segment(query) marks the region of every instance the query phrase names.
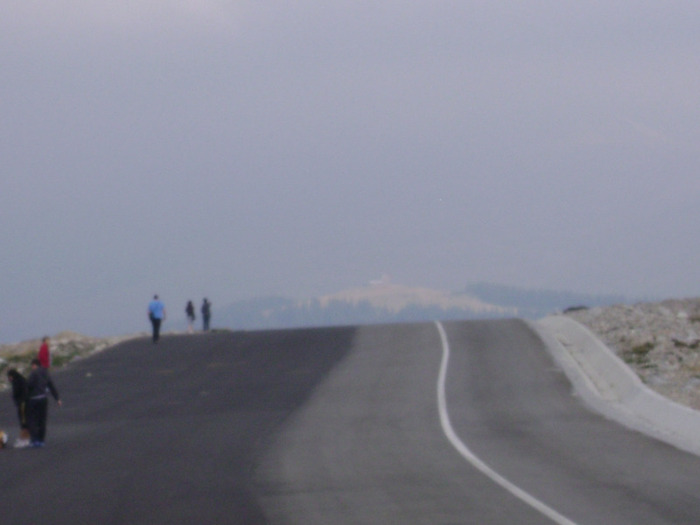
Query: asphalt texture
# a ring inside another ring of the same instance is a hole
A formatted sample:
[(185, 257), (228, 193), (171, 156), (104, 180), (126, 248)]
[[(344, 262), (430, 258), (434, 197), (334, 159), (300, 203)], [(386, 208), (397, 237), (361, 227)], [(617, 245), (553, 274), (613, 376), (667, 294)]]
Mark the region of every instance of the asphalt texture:
[[(43, 449), (3, 450), (0, 459), (0, 489), (3, 499), (0, 521), (5, 524), (96, 524), (265, 523), (264, 515), (251, 493), (251, 477), (255, 461), (268, 440), (292, 412), (304, 403), (318, 382), (349, 351), (354, 332), (351, 328), (257, 333), (213, 333), (176, 337), (163, 336), (157, 345), (145, 338), (128, 342), (53, 374), (64, 405), (60, 410), (52, 400), (49, 412), (47, 444)], [(4, 401), (10, 416), (11, 400), (9, 394)]]
[[(163, 337), (157, 346), (145, 338), (128, 342), (53, 374), (65, 407), (50, 406), (47, 445), (43, 450), (0, 450), (1, 521), (10, 524), (178, 524), (182, 523), (281, 524), (405, 523), (448, 524), (553, 523), (550, 519), (479, 472), (447, 441), (437, 413), (436, 388), (442, 348), (436, 325), (427, 323), (346, 328), (217, 333)], [(509, 320), (444, 323), (452, 352), (448, 370), (446, 396), (451, 423), (462, 441), (490, 467), (576, 524), (700, 523), (700, 458), (624, 428), (589, 411), (575, 396), (563, 372), (557, 368), (542, 343), (523, 321)], [(13, 430), (15, 414), (7, 393), (0, 425)]]

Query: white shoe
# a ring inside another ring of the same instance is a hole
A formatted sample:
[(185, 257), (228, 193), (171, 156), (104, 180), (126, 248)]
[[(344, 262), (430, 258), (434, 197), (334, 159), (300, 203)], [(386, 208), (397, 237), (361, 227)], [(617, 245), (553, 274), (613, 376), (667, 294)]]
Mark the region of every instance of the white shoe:
[(30, 444), (30, 440), (28, 439), (23, 439), (17, 438), (14, 444), (14, 448), (25, 448), (29, 446)]

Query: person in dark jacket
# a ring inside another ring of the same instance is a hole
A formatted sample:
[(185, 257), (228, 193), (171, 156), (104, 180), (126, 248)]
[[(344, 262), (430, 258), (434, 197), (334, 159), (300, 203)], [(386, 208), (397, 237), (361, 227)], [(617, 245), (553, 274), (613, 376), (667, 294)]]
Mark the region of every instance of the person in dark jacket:
[(193, 333), (194, 329), (194, 322), (196, 318), (195, 315), (195, 309), (192, 301), (190, 299), (186, 306), (185, 312), (187, 317), (188, 325), (188, 333)]
[(46, 431), (46, 424), (48, 413), (48, 393), (50, 392), (60, 407), (62, 404), (59, 394), (51, 378), (48, 370), (42, 367), (38, 358), (31, 361), (31, 372), (27, 380), (28, 396), (28, 423), (31, 441), (29, 445), (35, 448), (44, 447)]
[(211, 309), (211, 304), (207, 298), (204, 298), (203, 303), (201, 307), (202, 318), (203, 324), (203, 331), (209, 331), (210, 327)]
[(27, 413), (28, 388), (26, 378), (14, 368), (7, 371), (7, 375), (8, 379), (12, 386), (12, 397), (17, 409), (18, 416), (20, 427), (20, 435), (15, 444), (16, 449), (28, 446), (30, 442), (29, 437)]

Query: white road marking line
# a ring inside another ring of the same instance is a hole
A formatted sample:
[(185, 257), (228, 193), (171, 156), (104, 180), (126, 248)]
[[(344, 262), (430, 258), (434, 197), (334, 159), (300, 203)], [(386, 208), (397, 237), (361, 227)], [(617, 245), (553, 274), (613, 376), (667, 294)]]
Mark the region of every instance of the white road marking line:
[(449, 342), (443, 326), (439, 321), (435, 321), (442, 343), (442, 359), (439, 373), (437, 389), (438, 405), (440, 420), (445, 435), (458, 452), (475, 467), (488, 477), (518, 498), (556, 523), (562, 525), (576, 525), (575, 523), (526, 492), (493, 470), (470, 450), (460, 439), (455, 432), (451, 424), (447, 408), (445, 387), (447, 371), (450, 354)]

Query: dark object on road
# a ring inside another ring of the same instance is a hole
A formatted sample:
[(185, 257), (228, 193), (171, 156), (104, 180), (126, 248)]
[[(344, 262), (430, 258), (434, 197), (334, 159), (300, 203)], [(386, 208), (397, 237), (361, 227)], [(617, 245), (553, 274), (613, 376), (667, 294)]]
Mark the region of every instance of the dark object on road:
[(565, 313), (572, 313), (572, 312), (588, 310), (590, 308), (587, 306), (583, 305), (579, 305), (577, 306), (572, 306), (567, 308), (562, 312)]

